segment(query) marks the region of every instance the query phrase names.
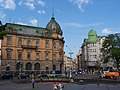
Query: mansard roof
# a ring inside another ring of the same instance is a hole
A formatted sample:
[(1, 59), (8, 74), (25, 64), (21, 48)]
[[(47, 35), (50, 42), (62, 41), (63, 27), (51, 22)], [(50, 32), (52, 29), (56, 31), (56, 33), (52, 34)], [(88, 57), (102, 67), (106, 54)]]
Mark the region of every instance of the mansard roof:
[(6, 25), (5, 25), (7, 29), (6, 30), (10, 33), (18, 34), (27, 35), (40, 36), (49, 36), (49, 33), (47, 29), (46, 28), (31, 26), (23, 25), (10, 23), (6, 23)]

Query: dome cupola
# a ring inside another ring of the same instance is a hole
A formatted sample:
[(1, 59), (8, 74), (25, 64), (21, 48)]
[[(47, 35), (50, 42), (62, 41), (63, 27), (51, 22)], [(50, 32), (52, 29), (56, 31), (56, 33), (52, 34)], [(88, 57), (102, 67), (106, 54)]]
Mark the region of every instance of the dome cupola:
[(52, 17), (50, 21), (48, 23), (46, 27), (49, 31), (51, 35), (53, 33), (54, 31), (54, 33), (62, 35), (62, 31), (60, 26), (56, 21), (54, 17)]
[(98, 40), (97, 34), (95, 30), (90, 30), (88, 34), (88, 41), (86, 42), (91, 43), (96, 43)]

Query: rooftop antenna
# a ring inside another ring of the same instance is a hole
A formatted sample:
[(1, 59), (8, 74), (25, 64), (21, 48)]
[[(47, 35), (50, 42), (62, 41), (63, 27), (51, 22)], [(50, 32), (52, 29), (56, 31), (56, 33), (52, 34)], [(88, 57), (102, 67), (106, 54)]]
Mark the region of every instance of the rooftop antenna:
[(52, 10), (52, 17), (54, 20), (54, 7)]

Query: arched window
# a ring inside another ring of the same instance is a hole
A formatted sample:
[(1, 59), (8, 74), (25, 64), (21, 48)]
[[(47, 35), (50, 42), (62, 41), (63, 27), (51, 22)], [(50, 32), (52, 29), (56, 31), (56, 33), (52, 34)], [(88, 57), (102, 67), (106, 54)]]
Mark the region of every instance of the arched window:
[(10, 71), (10, 66), (7, 66), (6, 69), (6, 71)]
[(27, 63), (26, 66), (26, 70), (32, 70), (32, 64), (31, 63)]
[(38, 63), (36, 63), (34, 67), (35, 70), (40, 70), (40, 64)]
[(17, 63), (16, 66), (16, 70), (18, 70), (19, 72), (20, 67), (20, 63)]

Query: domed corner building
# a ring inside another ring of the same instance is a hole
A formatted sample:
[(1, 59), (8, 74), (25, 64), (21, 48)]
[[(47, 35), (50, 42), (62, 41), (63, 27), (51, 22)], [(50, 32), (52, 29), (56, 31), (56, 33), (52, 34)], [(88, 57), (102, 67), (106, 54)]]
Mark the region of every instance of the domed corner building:
[(88, 39), (87, 43), (90, 43), (88, 44), (93, 43), (97, 43), (98, 41), (98, 37), (96, 31), (92, 29), (92, 30), (89, 31), (88, 35)]
[(4, 25), (5, 29), (4, 31), (8, 32), (4, 37), (1, 44), (1, 57), (2, 55), (1, 62), (1, 73), (3, 73), (7, 71), (11, 71), (12, 72), (16, 75), (23, 73), (27, 73), (30, 74), (34, 73), (35, 75), (40, 74), (50, 74), (54, 71), (58, 71), (63, 72), (64, 68), (63, 62), (64, 54), (64, 38), (62, 37), (62, 33), (63, 34), (60, 26), (56, 21), (54, 17), (53, 16), (46, 26), (46, 28), (31, 26), (16, 24), (11, 23), (7, 23)]
[(102, 48), (102, 43), (104, 42), (105, 38), (105, 36), (97, 36), (97, 35), (96, 31), (92, 29), (92, 31), (91, 29), (88, 33), (88, 38), (84, 39), (84, 41), (82, 45), (82, 53), (83, 51), (82, 55), (83, 59), (82, 57), (82, 63), (83, 61), (82, 66), (83, 64), (82, 68), (87, 70), (89, 74), (90, 73), (94, 73), (100, 66), (101, 59), (102, 57), (101, 58), (101, 53), (100, 49)]

